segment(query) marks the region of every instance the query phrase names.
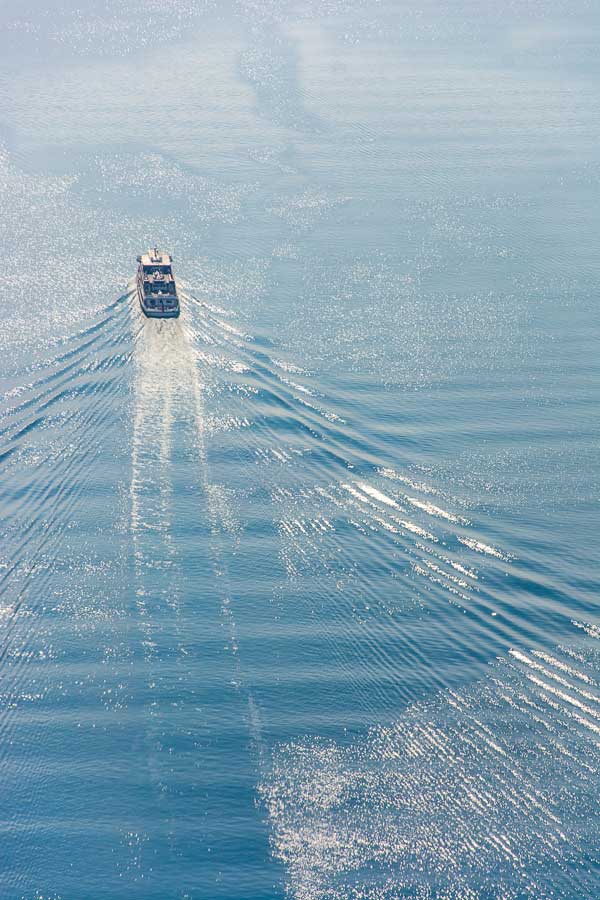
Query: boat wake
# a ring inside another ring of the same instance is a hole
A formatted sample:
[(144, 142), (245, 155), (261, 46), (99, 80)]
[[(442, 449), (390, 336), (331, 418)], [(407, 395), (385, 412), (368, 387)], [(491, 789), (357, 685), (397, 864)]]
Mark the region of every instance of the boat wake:
[[(575, 639), (579, 601), (553, 573), (498, 541), (493, 521), (477, 508), (398, 460), (400, 454), (363, 438), (339, 403), (333, 406), (308, 373), (277, 354), (267, 341), (249, 337), (205, 304), (197, 304), (198, 328), (231, 381), (221, 387), (229, 415), (251, 423), (238, 442), (222, 434), (223, 451), (254, 464), (253, 507), (263, 503), (278, 533), (281, 582), (271, 602), (282, 631), (305, 643), (305, 653), (319, 662), (280, 688), (277, 721), (290, 734), (265, 761), (261, 792), (272, 831), (272, 850), (287, 872), (289, 894), (301, 900), (384, 900), (402, 896), (442, 900), (574, 897), (592, 897), (598, 828), (593, 806), (599, 785), (600, 656), (593, 642)], [(318, 680), (322, 709), (313, 713), (313, 736), (294, 734), (293, 698)], [(468, 686), (461, 682), (465, 658), (482, 677)], [(292, 669), (296, 651), (282, 638), (287, 665)], [(551, 636), (571, 633), (573, 642), (555, 647)], [(348, 741), (326, 737), (347, 725)], [(246, 673), (261, 687), (260, 671)], [(594, 638), (593, 626), (577, 625)], [(385, 724), (363, 728), (378, 719)]]
[[(5, 391), (0, 453), (4, 484), (0, 597), (1, 650), (5, 674), (1, 756), (33, 791), (44, 792), (50, 766), (38, 738), (19, 751), (23, 703), (37, 710), (36, 736), (51, 724), (70, 743), (87, 729), (86, 765), (101, 766), (104, 755), (121, 754), (120, 789), (130, 804), (115, 809), (115, 866), (129, 883), (147, 875), (160, 852), (172, 862), (226, 839), (209, 823), (188, 834), (201, 800), (206, 822), (223, 820), (210, 812), (228, 801), (240, 849), (265, 826), (253, 802), (259, 785), (274, 855), (286, 872), (289, 894), (300, 899), (420, 897), (429, 900), (542, 900), (591, 894), (597, 829), (593, 803), (599, 784), (595, 761), (600, 744), (600, 664), (589, 606), (544, 560), (524, 557), (523, 547), (509, 546), (491, 515), (409, 461), (409, 443), (357, 425), (352, 406), (277, 348), (269, 335), (249, 334), (235, 316), (186, 292), (180, 319), (146, 320), (129, 293)], [(63, 808), (36, 824), (34, 804), (14, 802), (21, 851), (32, 827), (50, 829), (57, 816), (78, 814)], [(240, 816), (240, 794), (223, 801), (221, 779), (236, 770), (252, 811)], [(134, 807), (145, 784), (151, 815), (138, 825)], [(97, 803), (114, 796), (114, 782), (107, 778)], [(111, 741), (126, 734), (120, 752)]]
[[(232, 661), (227, 677), (246, 706), (246, 722), (256, 750), (261, 753), (260, 719), (241, 666), (226, 555), (222, 546), (223, 539), (238, 540), (238, 525), (225, 486), (211, 479), (207, 453), (207, 437), (212, 427), (205, 408), (205, 394), (210, 393), (219, 362), (201, 352), (206, 343), (188, 319), (145, 321), (138, 333), (133, 354), (135, 368), (130, 497), (130, 529), (134, 546), (136, 607), (142, 629), (146, 675), (144, 691), (149, 712), (146, 755), (159, 793), (168, 785), (172, 759), (164, 750), (178, 739), (169, 728), (169, 707), (164, 708), (164, 687), (160, 675), (165, 654), (176, 658), (180, 682), (186, 684), (185, 708), (189, 708), (189, 717), (181, 730), (190, 735), (196, 712), (201, 708), (204, 685), (195, 686), (190, 644), (190, 594), (197, 577), (197, 565), (207, 565), (212, 573), (211, 599), (197, 597), (203, 603), (193, 613), (204, 618), (207, 627), (222, 627)], [(220, 625), (214, 621), (213, 597), (218, 602)], [(186, 497), (192, 507), (182, 509), (182, 497)]]
[[(280, 355), (265, 339), (249, 336), (215, 309), (189, 295), (186, 302), (194, 308), (195, 339), (204, 342), (198, 358), (222, 370), (223, 378), (211, 388), (213, 396), (220, 392), (225, 413), (211, 424), (215, 456), (228, 454), (253, 466), (253, 502), (264, 504), (279, 536), (279, 560), (295, 602), (307, 603), (306, 614), (329, 632), (332, 621), (348, 625), (340, 645), (329, 647), (342, 660), (352, 638), (363, 639), (360, 628), (378, 627), (385, 620), (395, 633), (396, 649), (415, 661), (424, 681), (438, 678), (441, 668), (430, 661), (445, 656), (451, 661), (475, 656), (483, 667), (491, 657), (525, 641), (544, 643), (549, 632), (564, 633), (577, 609), (567, 587), (559, 584), (554, 574), (498, 542), (493, 520), (445, 487), (425, 479), (411, 467), (402, 468), (402, 446), (394, 446), (393, 459), (384, 441), (366, 440), (339, 402), (333, 403), (314, 382), (312, 375)], [(425, 616), (437, 618), (436, 646), (425, 652), (422, 640), (399, 626), (399, 617), (414, 624)], [(383, 673), (370, 648), (359, 667), (369, 658), (377, 667), (367, 676), (374, 690)], [(439, 687), (452, 682), (450, 670), (439, 679)]]
[[(103, 433), (112, 415), (114, 396), (121, 392), (123, 371), (131, 356), (130, 324), (128, 312), (129, 295), (108, 306), (99, 320), (64, 342), (53, 359), (31, 367), (26, 383), (10, 386), (4, 393), (0, 453), (3, 481), (3, 521), (0, 596), (3, 612), (2, 657), (11, 652), (13, 627), (19, 615), (37, 616), (39, 600), (51, 579), (64, 562), (61, 543), (72, 525), (75, 509), (89, 489), (95, 462), (103, 453)], [(18, 652), (25, 652), (26, 634), (19, 639), (25, 642)]]

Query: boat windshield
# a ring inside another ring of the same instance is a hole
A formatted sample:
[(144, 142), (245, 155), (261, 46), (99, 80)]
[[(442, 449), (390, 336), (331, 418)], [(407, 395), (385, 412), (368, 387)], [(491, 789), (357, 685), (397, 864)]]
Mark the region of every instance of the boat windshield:
[(144, 275), (153, 276), (157, 272), (163, 275), (167, 275), (171, 274), (171, 270), (170, 266), (154, 265), (156, 266), (144, 266)]

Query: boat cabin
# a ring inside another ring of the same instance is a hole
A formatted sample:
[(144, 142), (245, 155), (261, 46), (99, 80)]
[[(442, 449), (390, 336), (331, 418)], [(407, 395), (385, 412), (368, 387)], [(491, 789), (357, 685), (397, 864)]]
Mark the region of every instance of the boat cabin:
[(176, 291), (172, 270), (172, 257), (168, 254), (155, 250), (138, 257), (141, 280), (143, 284), (144, 293), (152, 295), (157, 294), (175, 295)]

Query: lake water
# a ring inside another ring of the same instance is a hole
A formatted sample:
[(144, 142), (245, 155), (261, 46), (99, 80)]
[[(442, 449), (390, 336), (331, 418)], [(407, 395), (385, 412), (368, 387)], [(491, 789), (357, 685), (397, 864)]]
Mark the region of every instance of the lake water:
[[(0, 9), (0, 231), (4, 262), (1, 292), (0, 599), (0, 896), (9, 900), (277, 900), (596, 900), (600, 894), (600, 789), (599, 444), (600, 12), (587, 0), (493, 3), (471, 0), (241, 0), (26, 1)], [(184, 311), (178, 321), (145, 321), (131, 289), (136, 255), (154, 243), (173, 251)]]

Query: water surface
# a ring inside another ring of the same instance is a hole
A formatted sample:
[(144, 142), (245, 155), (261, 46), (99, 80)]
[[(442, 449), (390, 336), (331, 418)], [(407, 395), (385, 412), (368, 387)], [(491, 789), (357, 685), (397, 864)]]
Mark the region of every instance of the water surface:
[[(600, 195), (597, 37), (600, 19), (590, 3), (519, 4), (343, 2), (107, 3), (100, 6), (64, 2), (0, 10), (6, 53), (0, 66), (0, 230), (3, 244), (0, 613), (1, 895), (10, 898), (193, 898), (241, 900), (543, 900), (597, 898), (599, 885), (600, 622), (598, 618), (598, 253)], [(173, 251), (183, 297), (178, 321), (145, 321), (131, 289), (136, 254), (155, 242)]]

